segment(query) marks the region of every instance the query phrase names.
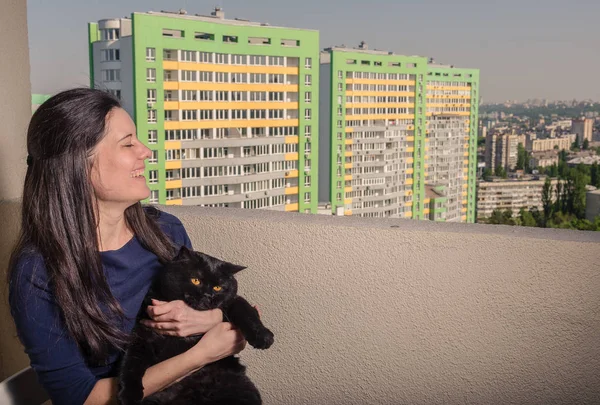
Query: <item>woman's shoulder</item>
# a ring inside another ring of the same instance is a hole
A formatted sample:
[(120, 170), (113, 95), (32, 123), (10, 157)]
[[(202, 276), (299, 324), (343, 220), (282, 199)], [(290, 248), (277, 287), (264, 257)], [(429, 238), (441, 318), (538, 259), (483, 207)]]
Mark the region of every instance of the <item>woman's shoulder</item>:
[(50, 281), (43, 256), (36, 248), (26, 246), (18, 254), (13, 266), (10, 270), (9, 287), (11, 297), (15, 292), (25, 288), (30, 291), (32, 286), (34, 290), (49, 293), (51, 290), (50, 285)]
[(174, 215), (164, 211), (162, 211), (153, 206), (145, 206), (144, 209), (148, 216), (157, 222), (163, 232), (169, 236), (173, 241), (180, 245), (183, 244), (187, 244), (189, 239), (184, 226), (180, 220)]

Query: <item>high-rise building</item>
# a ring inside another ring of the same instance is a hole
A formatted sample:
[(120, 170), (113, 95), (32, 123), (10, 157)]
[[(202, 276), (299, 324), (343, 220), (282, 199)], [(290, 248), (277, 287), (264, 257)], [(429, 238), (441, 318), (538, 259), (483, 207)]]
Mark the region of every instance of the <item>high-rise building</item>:
[(594, 122), (594, 118), (583, 118), (579, 119), (574, 119), (572, 122), (572, 133), (576, 134), (579, 145), (583, 144), (584, 140), (592, 141), (593, 130)]
[(516, 167), (518, 159), (518, 146), (520, 138), (516, 135), (488, 133), (486, 140), (486, 148), (485, 152), (486, 168), (494, 171), (497, 167), (501, 167), (506, 170), (511, 170)]
[(358, 215), (364, 217), (396, 217), (471, 222), (475, 221), (475, 197), (478, 97), (479, 70), (457, 69), (451, 66), (436, 65), (425, 57), (396, 55), (390, 52), (369, 50), (364, 42), (357, 48), (335, 47), (321, 52), (321, 139), (320, 143), (321, 165), (329, 164), (328, 172), (322, 171), (319, 188), (321, 200), (331, 202), (332, 213), (339, 215)]
[(225, 19), (222, 9), (216, 9), (210, 16), (190, 15), (183, 11), (174, 13), (166, 12), (132, 13), (131, 18), (109, 19), (89, 24), (91, 86), (106, 89), (121, 99), (125, 109), (134, 117), (138, 136), (152, 151), (153, 155), (145, 168), (151, 191), (150, 202), (171, 205), (192, 205), (258, 208), (317, 213), (318, 172), (319, 32), (310, 30), (276, 27), (239, 19)]

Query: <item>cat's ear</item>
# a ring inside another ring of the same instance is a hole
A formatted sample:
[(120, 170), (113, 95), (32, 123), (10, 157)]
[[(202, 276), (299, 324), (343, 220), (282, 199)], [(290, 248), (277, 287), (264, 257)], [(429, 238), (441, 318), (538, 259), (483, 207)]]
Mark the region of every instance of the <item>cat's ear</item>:
[(176, 256), (171, 260), (176, 261), (180, 261), (190, 259), (192, 256), (192, 252), (184, 245), (182, 245), (179, 251)]
[(226, 272), (231, 275), (234, 275), (240, 271), (241, 271), (247, 268), (247, 267), (230, 263), (226, 263), (225, 265), (224, 263), (223, 270)]

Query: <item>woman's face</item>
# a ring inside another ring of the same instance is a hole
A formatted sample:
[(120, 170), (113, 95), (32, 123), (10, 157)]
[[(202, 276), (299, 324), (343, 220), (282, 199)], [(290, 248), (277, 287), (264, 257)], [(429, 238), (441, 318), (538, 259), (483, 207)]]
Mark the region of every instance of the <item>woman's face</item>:
[(120, 108), (115, 108), (107, 115), (106, 134), (96, 147), (92, 157), (93, 161), (91, 173), (91, 181), (96, 197), (101, 203), (122, 205), (127, 207), (149, 197), (150, 193), (144, 176), (145, 160), (151, 156), (151, 151), (137, 139), (135, 125), (126, 111)]

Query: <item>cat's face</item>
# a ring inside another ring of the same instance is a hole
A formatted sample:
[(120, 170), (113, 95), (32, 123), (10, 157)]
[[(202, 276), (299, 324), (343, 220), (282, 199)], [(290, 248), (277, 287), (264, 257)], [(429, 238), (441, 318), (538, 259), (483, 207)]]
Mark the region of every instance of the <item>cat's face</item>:
[(178, 255), (165, 265), (165, 269), (161, 272), (158, 287), (163, 298), (169, 301), (182, 300), (189, 306), (197, 310), (205, 310), (219, 308), (237, 295), (237, 282), (233, 276), (245, 267), (226, 262), (199, 252), (191, 251), (183, 246)]

